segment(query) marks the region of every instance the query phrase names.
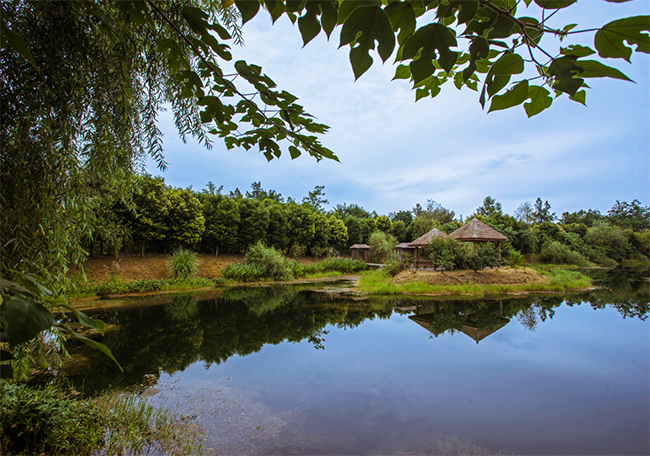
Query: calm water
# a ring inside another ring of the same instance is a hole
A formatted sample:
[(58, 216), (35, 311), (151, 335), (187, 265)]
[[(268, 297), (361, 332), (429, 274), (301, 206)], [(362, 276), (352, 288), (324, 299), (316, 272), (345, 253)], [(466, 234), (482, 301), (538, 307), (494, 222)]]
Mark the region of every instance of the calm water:
[(551, 296), (493, 301), (456, 301), (375, 299), (360, 301), (325, 290), (287, 288), (230, 290), (219, 300), (198, 301), (190, 296), (174, 298), (164, 304), (107, 312), (99, 316), (118, 327), (104, 339), (125, 369), (125, 375), (94, 351), (79, 350), (87, 358), (69, 378), (89, 395), (109, 387), (141, 392), (148, 385), (147, 398), (152, 404), (169, 406), (205, 429), (205, 449), (222, 454), (649, 454), (650, 337), (647, 284), (624, 283), (609, 290), (561, 297)]

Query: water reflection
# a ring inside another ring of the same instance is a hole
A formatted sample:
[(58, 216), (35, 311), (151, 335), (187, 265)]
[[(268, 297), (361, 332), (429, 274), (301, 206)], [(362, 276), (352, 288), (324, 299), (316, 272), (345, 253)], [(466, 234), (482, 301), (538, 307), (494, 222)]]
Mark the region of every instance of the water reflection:
[(408, 315), (410, 319), (430, 332), (433, 339), (445, 334), (461, 333), (478, 342), (495, 333), (515, 319), (527, 329), (534, 330), (543, 322), (552, 317), (563, 302), (570, 306), (588, 302), (596, 309), (612, 306), (624, 317), (647, 319), (649, 296), (643, 287), (630, 286), (565, 296), (540, 295), (495, 301), (412, 299), (402, 298), (355, 300), (343, 294), (291, 287), (246, 287), (229, 289), (218, 299), (198, 302), (194, 296), (177, 296), (164, 305), (112, 311), (98, 315), (110, 326), (104, 341), (124, 368), (124, 373), (99, 353), (84, 346), (76, 349), (86, 363), (69, 375), (71, 382), (86, 394), (93, 394), (108, 388), (123, 388), (142, 383), (144, 376), (159, 376), (161, 372), (170, 373), (181, 371), (200, 360), (206, 368), (213, 364), (220, 364), (234, 356), (246, 356), (260, 351), (264, 345), (306, 341), (319, 350), (327, 347), (328, 325), (337, 329), (353, 329), (367, 321), (390, 318), (394, 313)]

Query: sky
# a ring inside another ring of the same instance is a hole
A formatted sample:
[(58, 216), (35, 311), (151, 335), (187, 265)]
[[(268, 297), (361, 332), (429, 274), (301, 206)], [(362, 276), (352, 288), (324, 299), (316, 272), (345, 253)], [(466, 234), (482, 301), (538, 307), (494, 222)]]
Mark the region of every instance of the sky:
[[(262, 11), (243, 27), (244, 47), (232, 46), (233, 59), (260, 65), (279, 87), (299, 97), (298, 101), (317, 121), (332, 127), (320, 141), (340, 158), (340, 163), (329, 160), (318, 162), (306, 154), (293, 161), (286, 151), (279, 160), (268, 161), (256, 148), (229, 150), (217, 138), (211, 151), (191, 140), (184, 144), (177, 135), (170, 113), (161, 114), (160, 127), (164, 135), (164, 150), (168, 168), (163, 173), (151, 162), (146, 165), (149, 173), (163, 176), (168, 185), (201, 189), (209, 182), (223, 186), (226, 193), (238, 187), (242, 193), (254, 182), (299, 201), (317, 186), (323, 186), (328, 210), (338, 204), (353, 203), (380, 214), (412, 209), (418, 203), (424, 206), (429, 198), (465, 217), (475, 212), (488, 194), (502, 204), (504, 212), (511, 214), (525, 201), (534, 202), (537, 197), (547, 200), (559, 217), (564, 212), (593, 208), (605, 213), (619, 200), (650, 205), (650, 56), (634, 52), (631, 64), (617, 58), (605, 62), (627, 74), (635, 83), (605, 78), (588, 80), (587, 107), (561, 96), (549, 109), (529, 119), (522, 106), (489, 114), (481, 109), (477, 93), (465, 88), (460, 92), (449, 82), (437, 97), (415, 101), (415, 93), (407, 81), (391, 81), (395, 73), (394, 55), (383, 64), (375, 52), (373, 66), (356, 83), (348, 58), (349, 46), (338, 49), (340, 28), (336, 29), (328, 42), (323, 32), (303, 48), (299, 30), (284, 16), (273, 25), (268, 14)], [(550, 25), (579, 24), (579, 28), (599, 27), (616, 18), (650, 14), (650, 0), (637, 0), (620, 5), (598, 0), (583, 0), (556, 15)], [(580, 38), (576, 42), (593, 47), (593, 35)], [(549, 42), (548, 49), (557, 52), (557, 44)]]

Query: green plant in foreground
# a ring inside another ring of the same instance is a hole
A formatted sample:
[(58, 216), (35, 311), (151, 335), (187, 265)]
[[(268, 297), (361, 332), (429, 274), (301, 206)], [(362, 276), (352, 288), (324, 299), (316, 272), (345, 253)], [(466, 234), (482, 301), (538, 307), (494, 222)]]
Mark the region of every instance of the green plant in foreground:
[(169, 273), (170, 277), (184, 279), (197, 277), (198, 273), (198, 262), (196, 254), (190, 250), (184, 248), (180, 248), (175, 250), (168, 262)]
[(191, 431), (185, 426), (180, 424), (168, 410), (157, 410), (142, 400), (110, 394), (95, 399), (76, 400), (50, 386), (38, 389), (16, 384), (3, 384), (2, 388), (3, 412), (0, 416), (0, 453), (5, 454), (61, 454), (70, 455), (111, 454), (146, 454), (153, 450), (168, 454), (186, 455), (200, 452), (200, 447)]

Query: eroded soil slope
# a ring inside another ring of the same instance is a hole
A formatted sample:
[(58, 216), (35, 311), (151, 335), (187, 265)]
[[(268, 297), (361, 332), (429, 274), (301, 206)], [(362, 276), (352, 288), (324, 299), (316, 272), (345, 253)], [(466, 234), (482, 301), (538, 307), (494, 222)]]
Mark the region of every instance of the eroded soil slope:
[(419, 281), (427, 283), (431, 285), (439, 285), (462, 284), (467, 283), (487, 285), (515, 285), (535, 283), (542, 283), (546, 281), (544, 277), (538, 272), (529, 268), (525, 269), (519, 268), (515, 270), (511, 268), (500, 268), (496, 269), (488, 269), (477, 272), (464, 270), (443, 272), (437, 271), (404, 271), (397, 275), (392, 281), (396, 284), (401, 284), (409, 282)]

